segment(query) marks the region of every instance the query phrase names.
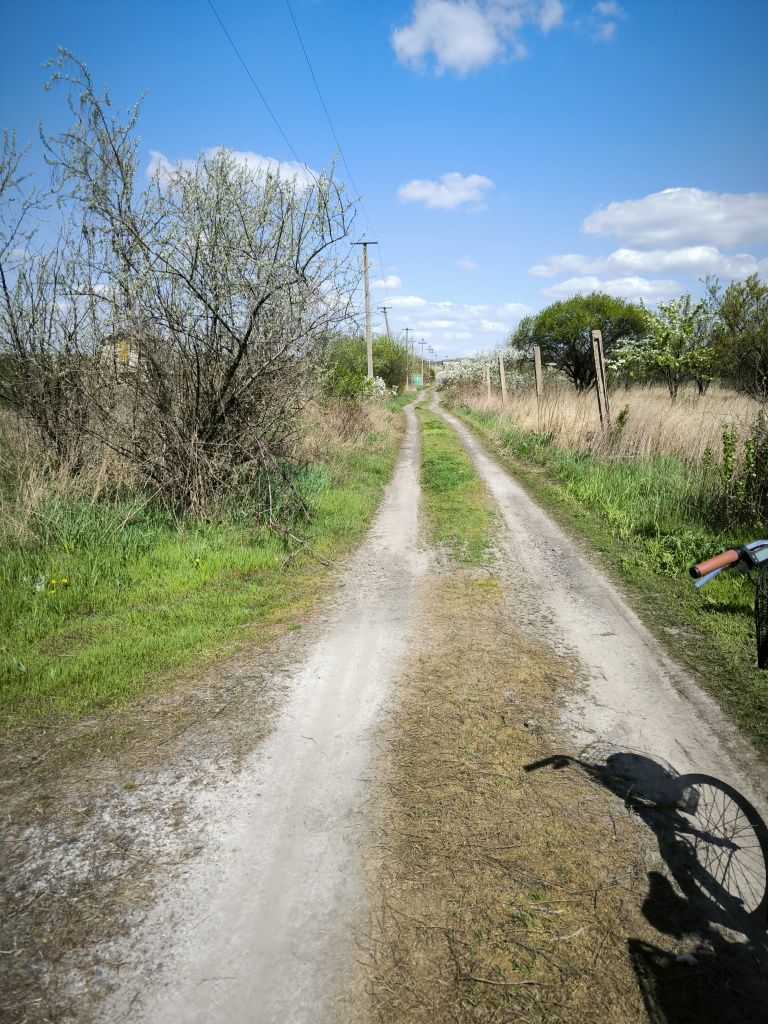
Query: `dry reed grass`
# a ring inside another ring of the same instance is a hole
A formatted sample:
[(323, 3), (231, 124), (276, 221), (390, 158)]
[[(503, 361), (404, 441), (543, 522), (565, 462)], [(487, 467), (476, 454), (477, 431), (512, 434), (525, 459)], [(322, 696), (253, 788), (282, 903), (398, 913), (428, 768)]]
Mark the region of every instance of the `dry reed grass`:
[(39, 440), (24, 422), (11, 411), (0, 409), (0, 540), (13, 543), (35, 543), (38, 533), (35, 524), (44, 514), (44, 504), (54, 498), (95, 503), (108, 494), (125, 494), (134, 489), (137, 481), (135, 471), (106, 446), (93, 445), (87, 453), (84, 466), (75, 474), (67, 465), (56, 465), (48, 458)]
[[(52, 499), (95, 504), (107, 496), (120, 497), (132, 496), (141, 506), (152, 498), (152, 494), (140, 490), (137, 471), (105, 445), (92, 444), (83, 467), (74, 475), (68, 466), (57, 466), (47, 458), (44, 448), (33, 432), (11, 410), (0, 410), (0, 541), (15, 544), (34, 544), (39, 538), (40, 520), (45, 517), (45, 505)], [(351, 405), (339, 403), (332, 405), (311, 404), (304, 411), (298, 425), (300, 437), (297, 453), (299, 460), (309, 463), (325, 463), (333, 453), (354, 451), (363, 447), (370, 432), (385, 433), (390, 427), (391, 413), (381, 403), (369, 402)]]
[[(609, 396), (614, 424), (611, 431), (601, 431), (595, 392), (577, 393), (573, 388), (547, 380), (540, 410), (533, 390), (511, 389), (505, 406), (496, 395), (489, 400), (481, 393), (468, 394), (463, 400), (476, 409), (489, 409), (500, 414), (499, 425), (502, 430), (506, 422), (516, 428), (550, 434), (557, 445), (571, 451), (584, 451), (611, 458), (647, 459), (659, 456), (674, 456), (693, 465), (699, 464), (708, 447), (716, 457), (721, 448), (723, 430), (732, 429), (741, 442), (747, 436), (760, 408), (759, 402), (733, 391), (714, 385), (701, 397), (693, 390), (682, 392), (676, 401), (672, 401), (664, 387), (642, 387), (612, 391)], [(622, 426), (617, 423), (618, 415), (626, 407), (628, 411)]]

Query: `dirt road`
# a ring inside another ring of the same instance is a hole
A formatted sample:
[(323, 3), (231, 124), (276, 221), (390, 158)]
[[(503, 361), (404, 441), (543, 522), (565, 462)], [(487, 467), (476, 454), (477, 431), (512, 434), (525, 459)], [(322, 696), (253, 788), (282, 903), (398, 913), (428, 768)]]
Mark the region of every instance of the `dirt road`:
[[(369, 832), (376, 763), (374, 744), (386, 711), (396, 725), (398, 686), (406, 677), (441, 687), (440, 672), (454, 689), (460, 727), (475, 728), (462, 708), (473, 667), (470, 641), (448, 635), (450, 613), (437, 608), (437, 592), (471, 639), (471, 577), (467, 597), (446, 599), (450, 575), (436, 589), (425, 582), (437, 563), (424, 542), (420, 524), (419, 435), (415, 412), (408, 408), (404, 448), (371, 531), (344, 573), (336, 600), (289, 672), (273, 729), (235, 774), (201, 787), (184, 814), (201, 822), (201, 853), (176, 877), (162, 879), (161, 898), (127, 938), (116, 938), (109, 959), (120, 966), (94, 1020), (151, 1024), (293, 1024), (356, 1019), (356, 941), (372, 907), (360, 863)], [(768, 818), (766, 769), (710, 699), (669, 658), (619, 594), (453, 416), (433, 404), (458, 435), (503, 518), (498, 578), (506, 595), (493, 616), (507, 616), (510, 632), (527, 638), (537, 651), (528, 661), (568, 667), (540, 670), (559, 719), (535, 749), (576, 755), (587, 746), (594, 763), (603, 766), (612, 753), (632, 756), (630, 786), (643, 785), (642, 772), (662, 763), (673, 772), (705, 772), (742, 792)], [(491, 672), (506, 673), (505, 659), (522, 664), (524, 641), (489, 652), (504, 622), (492, 617), (485, 622), (488, 671), (477, 669), (493, 702), (512, 707), (516, 698)], [(520, 785), (526, 744), (496, 793), (497, 813), (510, 818), (512, 831), (540, 827), (528, 809), (519, 824), (511, 813), (509, 782)], [(567, 813), (592, 815), (599, 836), (606, 809), (579, 789)], [(643, 1020), (636, 990), (623, 1017), (606, 1008), (589, 1020)], [(552, 861), (550, 878), (556, 878), (558, 849), (545, 842), (541, 848)], [(472, 756), (474, 734), (460, 741), (460, 761)], [(763, 863), (748, 864), (758, 887), (766, 883)], [(547, 927), (563, 910), (542, 907)], [(615, 839), (637, 825), (630, 814)], [(623, 935), (617, 946), (617, 960), (627, 961)], [(497, 712), (490, 708), (487, 729), (496, 730)], [(479, 1015), (473, 1003), (469, 1019), (508, 1019)], [(498, 772), (491, 752), (487, 776)], [(499, 734), (508, 756), (510, 736)], [(408, 654), (421, 643), (416, 663)], [(406, 1013), (392, 1020), (423, 1019)], [(462, 806), (477, 806), (477, 793)], [(426, 719), (438, 734), (442, 723)]]
[[(172, 891), (150, 915), (133, 942), (132, 965), (122, 970), (120, 989), (103, 1007), (101, 1021), (127, 1020), (166, 1023), (315, 1022), (333, 1014), (334, 998), (344, 989), (346, 969), (354, 962), (353, 925), (359, 916), (362, 897), (355, 839), (359, 809), (366, 802), (366, 776), (370, 769), (372, 732), (389, 693), (416, 619), (416, 601), (423, 560), (418, 541), (418, 431), (413, 410), (407, 409), (407, 434), (402, 454), (371, 531), (346, 572), (339, 598), (299, 671), (288, 683), (289, 698), (270, 737), (244, 766), (235, 782), (201, 797), (213, 839), (204, 855), (192, 866), (181, 891)], [(160, 965), (151, 979), (146, 978), (149, 964)]]

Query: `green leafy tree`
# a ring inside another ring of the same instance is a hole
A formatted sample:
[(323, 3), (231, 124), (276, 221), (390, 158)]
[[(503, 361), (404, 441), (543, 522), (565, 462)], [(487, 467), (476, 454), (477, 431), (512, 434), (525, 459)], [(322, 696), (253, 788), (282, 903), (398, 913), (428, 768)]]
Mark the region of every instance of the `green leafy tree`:
[(594, 292), (586, 296), (579, 295), (551, 304), (533, 317), (524, 317), (510, 339), (510, 346), (528, 356), (533, 345), (539, 345), (544, 363), (552, 363), (568, 377), (580, 392), (594, 385), (595, 376), (591, 336), (592, 329), (599, 329), (602, 333), (604, 347), (607, 358), (620, 343), (643, 337), (646, 329), (645, 311), (642, 307), (604, 293)]
[[(367, 356), (364, 338), (338, 335), (330, 340), (327, 350), (325, 387), (326, 393), (335, 397), (348, 398), (361, 396), (366, 393)], [(384, 335), (372, 339), (374, 376), (382, 378), (388, 387), (403, 387), (406, 380), (408, 356), (405, 346)]]
[(658, 304), (657, 312), (645, 311), (646, 331), (643, 336), (614, 351), (611, 363), (613, 369), (632, 378), (659, 379), (665, 382), (671, 398), (676, 399), (681, 383), (692, 379), (696, 381), (700, 394), (705, 391), (713, 376), (715, 352), (710, 343), (710, 310), (704, 299), (695, 303), (690, 294)]
[(721, 376), (736, 388), (762, 400), (768, 399), (768, 284), (755, 274), (741, 281), (734, 281), (723, 292), (716, 278), (707, 281), (710, 308), (714, 316), (713, 341)]

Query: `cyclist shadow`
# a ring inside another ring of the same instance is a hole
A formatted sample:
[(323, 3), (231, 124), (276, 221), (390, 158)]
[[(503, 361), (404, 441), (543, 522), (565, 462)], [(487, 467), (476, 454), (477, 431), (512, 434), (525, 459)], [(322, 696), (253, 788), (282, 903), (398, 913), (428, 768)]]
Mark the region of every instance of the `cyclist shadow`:
[(661, 871), (648, 872), (649, 890), (641, 909), (653, 928), (685, 944), (686, 954), (676, 955), (636, 938), (628, 939), (628, 952), (652, 1024), (715, 1024), (768, 1021), (768, 899), (767, 890), (768, 829), (745, 798), (731, 787), (712, 776), (697, 775), (680, 776), (672, 767), (643, 754), (620, 750), (597, 760), (582, 760), (559, 755), (525, 766), (527, 772), (546, 767), (560, 769), (572, 764), (619, 797), (655, 834), (661, 856), (678, 888)]

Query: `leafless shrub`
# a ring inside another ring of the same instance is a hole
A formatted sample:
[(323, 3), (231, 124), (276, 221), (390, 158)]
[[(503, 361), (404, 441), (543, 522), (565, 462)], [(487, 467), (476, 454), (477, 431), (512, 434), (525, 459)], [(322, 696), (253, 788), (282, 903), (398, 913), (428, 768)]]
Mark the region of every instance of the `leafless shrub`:
[[(73, 123), (65, 133), (44, 138), (56, 199), (68, 226), (58, 245), (33, 258), (8, 263), (6, 244), (0, 342), (5, 362), (0, 395), (34, 421), (65, 463), (86, 435), (135, 465), (151, 491), (177, 507), (202, 510), (221, 492), (243, 485), (260, 495), (270, 516), (276, 505), (276, 490), (289, 493), (301, 505), (292, 483), (298, 452), (297, 415), (311, 392), (323, 338), (346, 319), (351, 289), (350, 205), (330, 174), (285, 176), (244, 166), (225, 150), (175, 166), (160, 162), (147, 187), (138, 188), (137, 106), (122, 120), (114, 113), (108, 93), (97, 94), (84, 63), (62, 50), (53, 64), (53, 82), (66, 88)], [(18, 153), (10, 146), (5, 158), (7, 193), (22, 203)]]

